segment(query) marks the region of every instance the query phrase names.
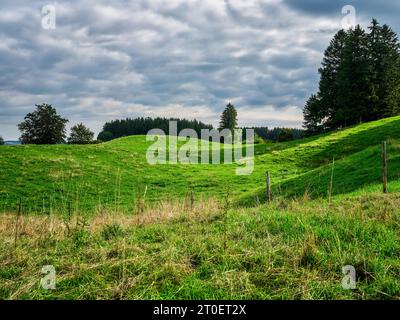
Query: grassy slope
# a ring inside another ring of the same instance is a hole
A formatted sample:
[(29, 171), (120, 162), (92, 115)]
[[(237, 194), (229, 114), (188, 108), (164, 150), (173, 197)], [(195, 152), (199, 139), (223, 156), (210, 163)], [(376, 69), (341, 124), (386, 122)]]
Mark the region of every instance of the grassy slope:
[(382, 140), (389, 139), (389, 157), (391, 190), (400, 191), (399, 176), (398, 146), (400, 133), (400, 117), (394, 117), (325, 135), (287, 143), (256, 146), (255, 169), (250, 176), (235, 176), (235, 165), (162, 165), (150, 166), (145, 159), (146, 150), (151, 143), (145, 141), (145, 137), (141, 136), (123, 138), (105, 144), (88, 146), (34, 146), (0, 147), (0, 210), (15, 210), (19, 197), (22, 197), (25, 211), (49, 211), (53, 209), (66, 208), (66, 203), (71, 201), (75, 211), (92, 211), (94, 207), (132, 211), (135, 206), (135, 200), (144, 193), (145, 186), (148, 186), (147, 199), (156, 200), (184, 197), (187, 191), (193, 189), (197, 197), (222, 196), (228, 192), (233, 198), (252, 205), (263, 197), (265, 171), (269, 170), (272, 174), (273, 189), (275, 196), (301, 196), (306, 192), (313, 197), (326, 196), (330, 178), (332, 157), (336, 159), (334, 174), (334, 196), (364, 189), (378, 190), (380, 181), (380, 144)]
[[(0, 210), (14, 209), (19, 196), (24, 195), (24, 207), (41, 211), (44, 197), (44, 212), (49, 210), (49, 196), (55, 208), (68, 199), (73, 199), (73, 217), (50, 215), (24, 215), (20, 218), (17, 242), (15, 243), (15, 214), (0, 214), (0, 298), (138, 298), (260, 298), (345, 299), (400, 298), (399, 198), (394, 191), (399, 191), (398, 139), (400, 132), (400, 116), (313, 138), (282, 144), (256, 146), (256, 171), (249, 177), (236, 177), (232, 165), (164, 166), (148, 166), (144, 156), (147, 146), (143, 137), (130, 137), (97, 146), (29, 146), (0, 148), (0, 188), (1, 195)], [(270, 207), (239, 208), (235, 206), (221, 207), (221, 203), (214, 204), (207, 195), (219, 198), (229, 190), (232, 202), (238, 200), (253, 205), (256, 197), (262, 198), (265, 170), (272, 171), (275, 200)], [(82, 209), (90, 210), (99, 203), (117, 211), (133, 210), (136, 195), (143, 192), (145, 184), (149, 187), (149, 199), (169, 199), (158, 208), (149, 208), (143, 213), (128, 215), (105, 210), (100, 216), (84, 217)], [(373, 192), (380, 191), (380, 141), (389, 139), (390, 195)], [(53, 264), (57, 271), (57, 291), (44, 291), (39, 284), (41, 266)], [(352, 291), (341, 289), (341, 268), (348, 263), (357, 269), (357, 289)], [(195, 211), (189, 211), (180, 204), (170, 205), (170, 199), (182, 197), (191, 186), (196, 191)], [(308, 201), (309, 196), (326, 196), (332, 170), (331, 163), (333, 156), (336, 160), (334, 171), (334, 199), (332, 205), (323, 199)], [(300, 196), (300, 200), (292, 201), (284, 196)], [(208, 198), (199, 202), (199, 194)]]

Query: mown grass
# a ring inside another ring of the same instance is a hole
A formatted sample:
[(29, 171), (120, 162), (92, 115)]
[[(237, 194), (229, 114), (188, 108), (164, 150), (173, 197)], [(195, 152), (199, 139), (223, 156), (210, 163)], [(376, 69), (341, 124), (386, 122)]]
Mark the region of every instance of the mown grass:
[[(0, 299), (400, 299), (400, 267), (399, 216), (400, 199), (395, 195), (368, 194), (363, 196), (335, 200), (330, 204), (326, 201), (292, 201), (276, 200), (267, 208), (263, 206), (245, 209), (235, 209), (209, 200), (200, 202), (191, 210), (178, 203), (163, 203), (136, 215), (109, 213), (89, 217), (73, 216), (69, 221), (58, 216), (26, 215), (19, 219), (17, 242), (15, 242), (16, 214), (4, 214), (0, 216)], [(53, 265), (56, 270), (56, 290), (45, 290), (40, 286), (41, 268), (45, 265)], [(346, 265), (354, 265), (357, 273), (357, 288), (353, 290), (342, 289), (342, 267)]]

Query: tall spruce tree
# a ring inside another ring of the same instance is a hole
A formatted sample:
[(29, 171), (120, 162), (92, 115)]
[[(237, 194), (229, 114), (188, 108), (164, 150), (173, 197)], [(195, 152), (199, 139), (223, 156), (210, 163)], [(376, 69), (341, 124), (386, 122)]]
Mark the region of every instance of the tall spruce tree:
[(344, 30), (340, 30), (331, 41), (324, 54), (321, 68), (319, 69), (320, 77), (318, 100), (318, 110), (316, 110), (316, 97), (312, 97), (313, 107), (310, 109), (314, 110), (312, 117), (312, 122), (315, 122), (311, 126), (315, 128), (316, 122), (318, 119), (321, 129), (331, 129), (337, 127), (336, 118), (336, 114), (339, 108), (338, 101), (338, 95), (339, 89), (338, 76), (340, 65), (341, 67), (343, 50), (346, 38), (346, 33)]
[(369, 28), (370, 32), (369, 37), (369, 57), (371, 69), (371, 74), (370, 78), (372, 91), (371, 100), (372, 118), (369, 120), (374, 120), (395, 114), (398, 107), (398, 101), (393, 99), (393, 92), (400, 84), (400, 71), (397, 64), (400, 56), (400, 49), (398, 39), (396, 33), (387, 25), (380, 26), (377, 20), (373, 19)]
[(370, 120), (369, 98), (371, 94), (370, 90), (369, 77), (370, 67), (368, 57), (368, 39), (364, 30), (359, 25), (348, 31), (343, 49), (341, 62), (338, 73), (338, 109), (335, 116), (338, 127), (344, 127)]
[(399, 115), (400, 113), (400, 57), (398, 57), (393, 63), (393, 67), (391, 71), (392, 75), (389, 81), (390, 81), (390, 88), (391, 88), (389, 93), (385, 99), (387, 105), (387, 109), (385, 111), (384, 116), (390, 116)]
[(321, 100), (319, 96), (313, 94), (307, 101), (303, 111), (304, 121), (304, 128), (306, 129), (307, 135), (313, 135), (321, 133), (324, 131), (323, 116), (320, 114), (324, 112), (324, 108), (322, 107)]
[(238, 124), (237, 119), (237, 112), (234, 106), (234, 105), (229, 102), (226, 107), (221, 116), (221, 119), (219, 125), (219, 129), (228, 129), (232, 131), (236, 128)]
[(400, 46), (396, 33), (387, 25), (380, 26), (377, 20), (373, 19), (367, 33), (359, 26), (352, 29), (339, 31), (332, 40), (324, 55), (321, 68), (319, 70), (320, 76), (319, 91), (308, 100), (304, 109), (304, 126), (309, 134), (315, 134), (327, 130), (333, 130), (362, 122), (375, 120), (400, 114)]

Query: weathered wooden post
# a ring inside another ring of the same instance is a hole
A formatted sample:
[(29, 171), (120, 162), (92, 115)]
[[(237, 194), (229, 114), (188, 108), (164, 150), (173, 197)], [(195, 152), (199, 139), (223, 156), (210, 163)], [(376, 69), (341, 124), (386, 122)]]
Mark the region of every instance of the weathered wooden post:
[(184, 206), (184, 210), (187, 210), (189, 206), (188, 203), (188, 191), (186, 191), (185, 194)]
[(19, 220), (22, 210), (22, 198), (20, 198), (19, 201), (18, 212), (16, 217), (15, 228), (14, 246), (15, 247), (17, 246), (18, 234), (19, 230)]
[(385, 140), (382, 144), (382, 168), (383, 186), (383, 191), (384, 193), (388, 193), (388, 189), (387, 184), (388, 181), (387, 176), (387, 145)]
[(194, 193), (192, 190), (190, 193), (190, 200), (191, 206), (191, 210), (193, 210), (194, 204)]
[(266, 173), (266, 200), (267, 206), (271, 201), (271, 188), (270, 173), (268, 170)]

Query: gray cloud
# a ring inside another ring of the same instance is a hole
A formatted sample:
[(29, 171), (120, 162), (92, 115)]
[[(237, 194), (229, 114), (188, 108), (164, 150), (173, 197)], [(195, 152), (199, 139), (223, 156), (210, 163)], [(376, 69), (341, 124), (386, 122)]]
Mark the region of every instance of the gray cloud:
[[(142, 116), (178, 116), (198, 119), (216, 124), (220, 113), (229, 99), (238, 106), (241, 125), (301, 125), (301, 110), (307, 97), (317, 88), (318, 70), (324, 49), (340, 26), (342, 1), (240, 0), (123, 0), (115, 1), (77, 0), (56, 2), (57, 30), (42, 30), (40, 10), (48, 1), (2, 0), (0, 14), (0, 134), (9, 140), (19, 136), (16, 126), (37, 103), (47, 102), (56, 106), (61, 114), (70, 120), (70, 125), (82, 120), (98, 132), (104, 122), (114, 118)], [(370, 1), (354, 1), (360, 4), (362, 21), (367, 21), (377, 9), (387, 23), (396, 18), (395, 11), (399, 6), (388, 1), (378, 6)]]

